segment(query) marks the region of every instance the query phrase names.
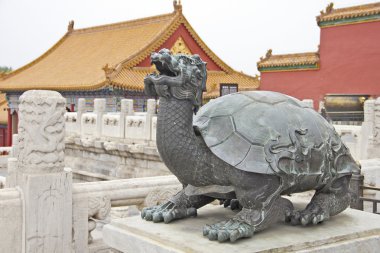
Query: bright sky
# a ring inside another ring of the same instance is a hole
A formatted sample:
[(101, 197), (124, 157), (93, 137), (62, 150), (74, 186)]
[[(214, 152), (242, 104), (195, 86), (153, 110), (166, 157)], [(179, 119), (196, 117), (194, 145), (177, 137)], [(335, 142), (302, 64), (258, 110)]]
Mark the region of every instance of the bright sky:
[[(252, 75), (257, 73), (256, 62), (266, 53), (267, 49), (272, 48), (274, 54), (316, 51), (319, 43), (319, 29), (315, 18), (332, 0), (233, 0), (182, 0), (183, 12), (190, 23), (204, 41), (219, 57), (236, 70), (242, 71)], [(69, 20), (75, 20), (75, 28), (80, 28), (117, 22), (172, 12), (173, 10), (172, 0), (36, 0), (0, 0), (0, 66), (11, 66), (14, 70), (30, 62), (45, 52), (66, 33)], [(335, 8), (339, 8), (356, 5), (378, 2), (373, 0), (337, 0), (333, 2)]]

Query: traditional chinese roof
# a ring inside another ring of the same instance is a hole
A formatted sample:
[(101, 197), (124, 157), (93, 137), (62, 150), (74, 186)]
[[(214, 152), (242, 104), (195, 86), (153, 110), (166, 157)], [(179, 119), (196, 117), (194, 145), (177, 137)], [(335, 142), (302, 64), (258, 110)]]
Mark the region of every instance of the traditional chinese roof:
[(375, 3), (356, 6), (349, 7), (345, 8), (334, 9), (332, 2), (326, 8), (318, 17), (317, 15), (317, 22), (320, 27), (325, 27), (350, 24), (366, 22), (379, 21), (380, 19), (380, 3)]
[(269, 49), (265, 57), (261, 57), (259, 62), (257, 64), (258, 70), (262, 72), (277, 71), (289, 71), (302, 70), (306, 70), (310, 69), (311, 70), (319, 68), (319, 52), (310, 52), (304, 53), (290, 54), (272, 55), (272, 51)]
[[(110, 85), (129, 90), (143, 90), (143, 78), (147, 72), (135, 67), (146, 59), (152, 51), (157, 51), (174, 33), (180, 26), (184, 26), (187, 31), (205, 54), (220, 68), (219, 78), (220, 82), (229, 82), (232, 77), (236, 77), (235, 83), (255, 89), (259, 86), (258, 79), (236, 72), (219, 58), (214, 52), (210, 50), (193, 29), (182, 13), (182, 6), (174, 2), (175, 9), (173, 13), (112, 24), (80, 29), (74, 29), (74, 23), (70, 21), (67, 33), (52, 47), (40, 57), (28, 64), (0, 78), (0, 91), (21, 91), (31, 89), (47, 89), (61, 91), (96, 90)], [(177, 50), (186, 50), (186, 47), (179, 47), (182, 38), (180, 36), (174, 46)]]

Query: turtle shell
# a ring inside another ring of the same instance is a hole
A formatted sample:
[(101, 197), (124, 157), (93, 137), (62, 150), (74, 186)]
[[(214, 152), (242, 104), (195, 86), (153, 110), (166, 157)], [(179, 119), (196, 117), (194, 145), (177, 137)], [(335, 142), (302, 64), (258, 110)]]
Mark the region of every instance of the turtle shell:
[(329, 167), (334, 167), (334, 163), (339, 154), (347, 154), (346, 149), (332, 126), (314, 110), (305, 106), (297, 99), (277, 92), (261, 91), (249, 91), (226, 95), (211, 101), (202, 107), (194, 118), (193, 126), (199, 131), (210, 150), (219, 158), (238, 169), (246, 171), (267, 174), (287, 173), (302, 174), (321, 174)]

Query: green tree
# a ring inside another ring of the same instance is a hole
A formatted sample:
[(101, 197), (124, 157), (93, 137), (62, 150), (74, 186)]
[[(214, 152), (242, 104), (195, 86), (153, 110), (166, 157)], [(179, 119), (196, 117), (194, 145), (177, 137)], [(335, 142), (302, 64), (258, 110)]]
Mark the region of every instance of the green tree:
[(2, 66), (0, 66), (0, 73), (7, 73), (12, 71), (12, 67)]

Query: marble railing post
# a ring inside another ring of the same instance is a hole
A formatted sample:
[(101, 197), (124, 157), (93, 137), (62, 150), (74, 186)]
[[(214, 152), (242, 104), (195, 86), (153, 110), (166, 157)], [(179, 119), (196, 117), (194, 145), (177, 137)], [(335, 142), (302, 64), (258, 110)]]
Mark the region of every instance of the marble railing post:
[(12, 139), (12, 149), (9, 156), (7, 164), (7, 168), (6, 187), (8, 188), (17, 186), (17, 178), (18, 178), (17, 174), (18, 174), (17, 170), (17, 166), (18, 146), (18, 134), (13, 134)]
[(10, 157), (17, 157), (18, 153), (18, 134), (13, 134), (12, 139), (12, 149), (10, 155)]
[(103, 99), (97, 98), (95, 99), (94, 100), (94, 112), (96, 115), (96, 128), (95, 137), (97, 137), (97, 138), (101, 137), (102, 131), (102, 118), (105, 113), (106, 107), (106, 99)]
[(374, 136), (374, 140), (376, 144), (380, 144), (380, 97), (378, 98), (377, 98), (374, 104)]
[(146, 140), (150, 141), (152, 139), (151, 136), (151, 132), (152, 118), (156, 113), (156, 107), (157, 103), (155, 99), (148, 99), (147, 104), (146, 122), (144, 128), (145, 128), (144, 131), (146, 138)]
[(18, 178), (17, 185), (21, 188), (23, 195), (24, 216), (23, 243), (24, 252), (30, 253), (51, 252), (62, 253), (71, 252), (72, 232), (72, 175), (70, 171), (64, 169), (64, 137), (65, 133), (64, 126), (65, 100), (57, 91), (31, 90), (26, 92), (20, 97), (19, 116), (17, 169)]
[(81, 133), (81, 122), (82, 114), (86, 112), (86, 106), (85, 99), (83, 98), (79, 98), (78, 101), (77, 118), (76, 125), (77, 123), (77, 133), (80, 137)]
[(374, 112), (375, 100), (373, 99), (369, 99), (364, 102), (364, 122), (369, 122), (373, 123), (374, 121)]
[(126, 116), (128, 115), (132, 115), (133, 113), (133, 100), (131, 99), (122, 99), (121, 102), (120, 121), (120, 136), (121, 138), (125, 138), (125, 126)]
[(351, 199), (350, 207), (355, 209), (362, 210), (363, 210), (363, 200), (359, 199), (362, 197), (363, 197), (363, 189), (362, 187), (364, 183), (364, 176), (360, 174), (362, 173), (359, 170), (358, 172), (354, 172), (351, 178), (350, 183), (350, 188), (354, 195), (353, 196)]
[(5, 189), (0, 189), (0, 248), (0, 252), (5, 253), (23, 253), (23, 240), (22, 236), (23, 226), (23, 205), (22, 196), (21, 192), (19, 188), (7, 188)]

